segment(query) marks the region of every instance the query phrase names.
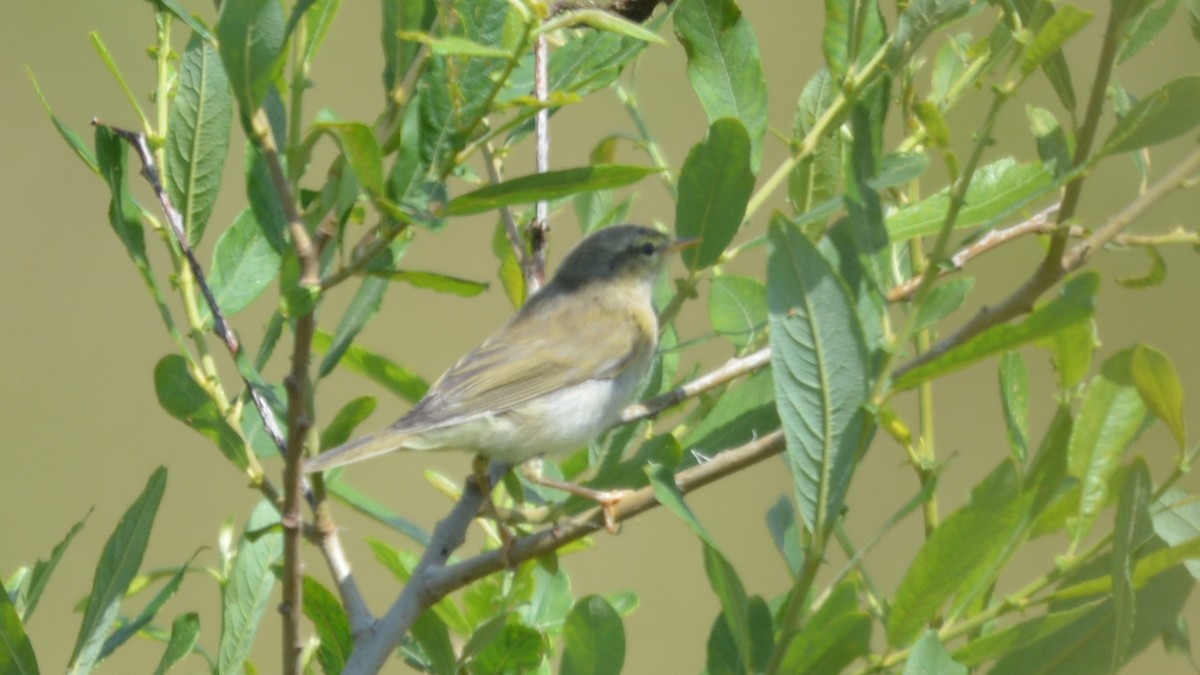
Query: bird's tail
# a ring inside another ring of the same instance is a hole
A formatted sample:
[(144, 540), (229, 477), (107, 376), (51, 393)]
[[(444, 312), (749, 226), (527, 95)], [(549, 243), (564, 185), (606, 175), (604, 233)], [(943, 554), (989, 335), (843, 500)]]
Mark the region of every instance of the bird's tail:
[(389, 428), (382, 431), (367, 435), (332, 449), (304, 462), (301, 468), (305, 474), (323, 471), (363, 460), (402, 448), (406, 437)]

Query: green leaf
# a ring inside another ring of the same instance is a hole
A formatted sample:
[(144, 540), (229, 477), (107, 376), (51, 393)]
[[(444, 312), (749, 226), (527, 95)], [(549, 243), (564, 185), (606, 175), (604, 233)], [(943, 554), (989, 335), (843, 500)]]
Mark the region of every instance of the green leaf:
[(928, 294), (923, 304), (919, 308), (914, 330), (920, 330), (932, 326), (961, 307), (967, 295), (974, 285), (975, 279), (971, 277), (964, 277), (937, 284)]
[(1132, 573), (1136, 548), (1151, 530), (1148, 506), (1152, 488), (1149, 470), (1141, 457), (1134, 459), (1128, 478), (1124, 481), (1118, 502), (1110, 569), (1114, 584), (1113, 600), (1116, 631), (1112, 652), (1112, 672), (1116, 672), (1125, 657), (1135, 625), (1135, 600)]
[(967, 54), (971, 41), (970, 34), (963, 33), (952, 36), (948, 36), (946, 42), (937, 50), (931, 75), (931, 89), (929, 100), (941, 108), (947, 107), (947, 96), (952, 87), (959, 79), (967, 68), (968, 60)]
[(688, 269), (694, 271), (708, 267), (717, 262), (741, 225), (754, 184), (754, 175), (750, 167), (750, 140), (743, 125), (735, 118), (721, 118), (712, 123), (704, 140), (691, 149), (680, 171), (675, 216), (676, 232), (680, 237), (700, 237), (699, 245), (684, 250), (681, 256)]
[(1028, 388), (1028, 376), (1025, 362), (1018, 351), (1008, 351), (1001, 356), (999, 368), (999, 380), (1003, 415), (1011, 452), (1018, 465), (1023, 465), (1028, 455), (1028, 423), (1029, 411)]
[(939, 611), (946, 600), (957, 593), (960, 607), (999, 572), (999, 562), (1005, 558), (1029, 517), (1032, 494), (1022, 494), (1019, 475), (1012, 463), (1004, 461), (971, 491), (970, 501), (943, 521), (922, 547), (897, 588), (887, 623), (888, 645), (898, 647), (909, 644)]
[(869, 654), (872, 628), (871, 617), (857, 608), (855, 580), (850, 579), (836, 586), (827, 599), (805, 624), (807, 628), (799, 633), (788, 647), (779, 672), (811, 675), (842, 672), (854, 661)]
[(1078, 516), (1072, 529), (1072, 543), (1077, 546), (1089, 533), (1108, 497), (1109, 479), (1118, 466), (1120, 455), (1140, 432), (1146, 413), (1146, 408), (1133, 382), (1131, 372), (1132, 350), (1123, 350), (1107, 360), (1089, 386), (1069, 443), (1068, 473), (1081, 482), (1081, 493)]
[(200, 629), (200, 619), (198, 613), (190, 612), (179, 616), (173, 622), (166, 648), (155, 670), (153, 675), (163, 675), (189, 655), (197, 643)]
[(849, 296), (827, 261), (796, 228), (772, 224), (768, 237), (768, 297), (773, 369), (778, 411), (787, 439), (787, 454), (794, 481), (799, 512), (809, 532), (822, 533), (839, 515), (867, 423), (862, 407), (868, 392), (868, 361), (864, 337)]
[(382, 196), (384, 192), (382, 154), (374, 133), (368, 125), (360, 122), (345, 122), (333, 121), (321, 115), (313, 125), (314, 129), (330, 133), (336, 140), (347, 162), (361, 183), (371, 196)]
[(465, 56), (484, 58), (509, 58), (510, 54), (505, 50), (480, 44), (460, 36), (437, 37), (424, 32), (414, 31), (399, 31), (396, 36), (402, 40), (420, 43), (428, 46), (433, 54), (442, 55)]
[(1075, 277), (1068, 281), (1057, 298), (1044, 304), (1019, 323), (993, 326), (947, 352), (900, 375), (892, 385), (897, 390), (911, 388), (925, 381), (960, 369), (988, 357), (1052, 335), (1059, 331), (1089, 319), (1093, 315), (1095, 295), (1099, 285), (1099, 276), (1092, 271)]
[(687, 74), (711, 125), (726, 117), (737, 119), (744, 125), (750, 144), (750, 165), (756, 173), (761, 161), (762, 146), (767, 126), (767, 89), (757, 41), (751, 26), (733, 0), (691, 0), (682, 4), (675, 16), (675, 32), (687, 55)]
[[(31, 619), (50, 578), (66, 550), (92, 513), (90, 508), (88, 513), (81, 520), (74, 524), (61, 541), (55, 545), (48, 560), (44, 561), (40, 559), (35, 563), (27, 578), (23, 582), (19, 588), (9, 590), (17, 594), (13, 600), (22, 622), (26, 623)], [(0, 672), (5, 672), (1, 667)]]
[(428, 660), (431, 672), (437, 675), (458, 675), (457, 656), (448, 631), (446, 625), (435, 612), (422, 612), (411, 629), (412, 636), (422, 648)]
[(659, 171), (655, 168), (623, 165), (595, 165), (524, 176), (484, 187), (452, 199), (443, 213), (449, 216), (459, 216), (480, 213), (515, 204), (530, 203), (542, 200), (552, 200), (583, 192), (615, 188), (630, 184)]
[(337, 596), (311, 576), (305, 575), (303, 579), (303, 613), (312, 623), (320, 643), (315, 654), (325, 673), (341, 673), (354, 644), (349, 622)]
[(513, 673), (527, 672), (538, 666), (544, 657), (544, 644), (541, 634), (533, 629), (518, 623), (506, 623), (496, 636), (480, 649), (471, 661), (477, 673)]
[(785, 496), (781, 496), (777, 502), (767, 512), (766, 519), (769, 531), (776, 546), (784, 560), (793, 579), (798, 579), (803, 562), (803, 551), (800, 536), (800, 529), (796, 521), (795, 509), (791, 501)]
[(749, 276), (719, 275), (711, 278), (708, 309), (710, 323), (715, 333), (727, 339), (740, 349), (757, 341), (766, 329), (767, 313), (766, 289), (762, 281)]
[(1169, 141), (1190, 131), (1200, 122), (1200, 75), (1189, 75), (1174, 80), (1156, 90), (1136, 103), (1130, 111), (1120, 119), (1103, 146), (1100, 154), (1111, 154), (1131, 151)]
[(275, 72), (282, 59), (285, 36), (285, 21), (282, 5), (276, 0), (243, 0), (238, 2), (222, 3), (215, 28), (221, 58), (232, 89), (242, 111), (243, 120), (247, 120), (263, 103)]
[(318, 371), (318, 377), (326, 377), (337, 365), (358, 334), (378, 311), (382, 302), (383, 295), (388, 286), (387, 279), (369, 277), (364, 279), (358, 291), (343, 315), (334, 338), (325, 352), (325, 356)]
[[(279, 276), (281, 265), (280, 255), (272, 246), (251, 208), (246, 208), (236, 218), (232, 224), (219, 238), (215, 246), (209, 279), (209, 285), (215, 299), (224, 316), (228, 318), (249, 306)], [(206, 323), (211, 320), (211, 314), (206, 303), (201, 310), (201, 317)]]
[(176, 0), (152, 0), (160, 11), (164, 10), (169, 12), (206, 40), (210, 42), (215, 41), (215, 38), (201, 22), (197, 20)]
[(646, 29), (637, 23), (628, 20), (609, 11), (601, 9), (575, 9), (560, 13), (543, 24), (536, 32), (545, 33), (562, 28), (586, 25), (597, 30), (609, 32), (633, 39), (655, 44), (666, 45), (665, 41), (654, 32)]
[(1003, 656), (1010, 652), (1052, 635), (1058, 631), (1071, 624), (1097, 607), (1102, 601), (1096, 601), (1060, 612), (1051, 612), (983, 636), (968, 643), (954, 652), (954, 659), (965, 666), (972, 667)]
[(240, 435), (223, 417), (216, 403), (194, 378), (184, 357), (173, 353), (162, 358), (155, 367), (154, 376), (155, 389), (159, 403), (169, 414), (216, 443), (222, 454), (238, 468), (244, 471), (249, 465), (246, 446)]
[(1094, 321), (1084, 321), (1060, 331), (1040, 342), (1051, 350), (1051, 361), (1058, 377), (1059, 388), (1065, 392), (1073, 390), (1090, 373), (1097, 342)]
[(105, 126), (95, 126), (96, 160), (101, 174), (108, 185), (112, 196), (108, 210), (109, 222), (117, 236), (125, 246), (130, 258), (142, 269), (148, 268), (149, 264), (146, 253), (143, 231), (138, 207), (130, 192), (126, 177), (127, 167), (127, 153), (126, 142)]
[(534, 590), (532, 600), (516, 609), (523, 623), (543, 632), (558, 632), (575, 604), (571, 589), (570, 578), (561, 567), (551, 570), (542, 565), (536, 565), (533, 570)]
[(1169, 23), (1181, 0), (1167, 0), (1159, 7), (1148, 7), (1132, 20), (1130, 24), (1126, 29), (1126, 39), (1122, 45), (1117, 64), (1123, 63), (1131, 58), (1154, 40)]
[(376, 501), (339, 479), (331, 481), (326, 473), (326, 485), (329, 492), (339, 500), (363, 514), (401, 533), (423, 546), (428, 544), (430, 537), (422, 528), (412, 522), (400, 517)]
[(382, 277), (392, 281), (398, 281), (407, 283), (415, 287), (463, 297), (474, 297), (489, 289), (489, 284), (485, 282), (480, 282), (427, 271), (405, 271), (398, 270), (383, 272), (371, 272), (372, 276)]
[(92, 150), (88, 148), (81, 137), (54, 114), (48, 102), (31, 70), (26, 67), (26, 71), (44, 109), (55, 128), (63, 139), (80, 160), (95, 174), (100, 175), (100, 171), (96, 157)]
[(1134, 349), (1131, 364), (1131, 372), (1134, 384), (1150, 412), (1160, 419), (1170, 429), (1182, 452), (1186, 450), (1186, 435), (1183, 396), (1183, 388), (1177, 373), (1168, 357), (1159, 350), (1143, 345), (1137, 345)]
[(1046, 167), (1052, 168), (1056, 177), (1060, 176), (1071, 168), (1072, 162), (1072, 149), (1071, 144), (1062, 126), (1052, 112), (1043, 108), (1028, 106), (1026, 111), (1031, 131), (1035, 137), (1039, 158)]
[(913, 647), (905, 664), (903, 675), (967, 675), (968, 669), (963, 665), (951, 658), (938, 638), (935, 631), (930, 630), (925, 632)]
[[(1154, 503), (1152, 522), (1155, 534), (1170, 546), (1175, 547), (1192, 540), (1200, 540), (1200, 502), (1192, 495), (1177, 488), (1170, 488)], [(1184, 564), (1194, 578), (1200, 579), (1200, 560), (1188, 560)]]
[(915, 0), (906, 6), (898, 18), (888, 56), (889, 63), (894, 67), (912, 55), (928, 36), (943, 25), (967, 14), (973, 8), (971, 0)]
[(272, 568), (281, 559), (283, 552), (283, 536), (279, 526), (279, 514), (269, 502), (262, 501), (255, 508), (248, 520), (228, 577), (222, 590), (222, 622), (218, 653), (218, 673), (240, 673), (248, 657), (263, 615), (270, 604), (275, 578)]
[(1038, 30), (1032, 41), (1022, 53), (1021, 64), (1022, 75), (1027, 77), (1040, 68), (1047, 59), (1060, 51), (1062, 45), (1089, 23), (1094, 15), (1090, 12), (1084, 11), (1066, 3), (1056, 6), (1053, 14)]
[(39, 670), (35, 653), (26, 633), (23, 623), (2, 582), (0, 582), (0, 671), (8, 675), (38, 675)]
[(92, 587), (70, 661), (68, 672), (72, 674), (90, 672), (97, 663), (103, 646), (118, 617), (121, 601), (140, 567), (159, 506), (166, 487), (167, 471), (160, 466), (150, 477), (143, 491), (121, 518), (105, 546), (95, 570)]
[(177, 570), (152, 599), (134, 619), (126, 622), (118, 629), (112, 633), (104, 643), (99, 657), (101, 661), (106, 658), (119, 647), (144, 628), (155, 618), (162, 607), (178, 590), (191, 561), (190, 560)]
[(589, 595), (579, 600), (567, 616), (563, 629), (563, 651), (559, 672), (563, 675), (618, 675), (622, 670), (625, 658), (625, 632), (621, 617), (601, 596)]
[[(767, 604), (761, 597), (755, 596), (748, 599), (748, 610), (753, 652), (753, 671), (747, 671), (727, 622), (723, 614), (718, 614), (713, 623), (706, 646), (706, 671), (708, 675), (733, 675), (749, 672), (762, 672), (773, 651), (773, 632), (771, 612)], [(791, 669), (782, 672), (797, 672)]]
[[(414, 570), (420, 562), (412, 552), (399, 550), (384, 542), (374, 539), (367, 539), (367, 543), (370, 547), (376, 559), (392, 573), (397, 580), (405, 584), (410, 582)], [(450, 597), (443, 597), (432, 606), (433, 611), (448, 628), (460, 635), (471, 635), (473, 626), (470, 619)]]
[[(1019, 164), (1009, 157), (980, 168), (974, 176), (966, 194), (965, 203), (955, 222), (955, 228), (959, 229), (998, 221), (1022, 209), (1035, 199), (1045, 194), (1055, 183), (1052, 171), (1040, 163)], [(909, 238), (936, 233), (943, 223), (949, 203), (949, 187), (907, 208), (889, 213), (887, 217), (887, 228), (892, 241), (901, 241)]]
[(375, 398), (371, 396), (362, 396), (349, 401), (335, 414), (333, 418), (321, 433), (320, 438), (320, 448), (325, 449), (333, 448), (349, 440), (355, 428), (365, 420), (375, 410), (377, 403)]
[(840, 81), (848, 71), (849, 61), (851, 12), (854, 5), (847, 0), (824, 0), (825, 18), (822, 40), (822, 51), (828, 71), (834, 80)]
[[(789, 178), (788, 198), (796, 214), (812, 211), (817, 205), (835, 198), (840, 193), (842, 138), (838, 132), (820, 136), (812, 154), (801, 159)], [(822, 69), (806, 84), (801, 94), (793, 122), (793, 144), (800, 144), (815, 126), (817, 121), (828, 109), (837, 94), (834, 82), (827, 69)], [(815, 230), (824, 232), (823, 220), (821, 226)]]
[[(763, 368), (735, 387), (728, 390), (688, 433), (681, 440), (683, 446), (703, 456), (712, 457), (727, 449), (736, 447), (765, 435), (778, 428), (780, 423), (775, 401), (775, 389), (771, 369)], [(686, 468), (696, 461), (690, 452), (679, 468)]]
[(166, 173), (168, 194), (183, 220), (189, 243), (194, 246), (200, 241), (218, 195), (228, 146), (233, 105), (228, 79), (215, 46), (195, 32), (185, 50), (179, 68), (179, 82), (171, 110), (166, 141)]
[[(414, 403), (422, 398), (430, 386), (425, 380), (407, 368), (361, 346), (352, 344), (345, 350), (339, 363), (341, 367), (364, 376), (410, 403)], [(319, 330), (314, 334), (313, 347), (319, 353), (328, 354), (332, 347), (334, 338), (329, 334)]]
[(436, 14), (436, 4), (434, 0), (419, 0), (408, 2), (381, 2), (382, 12), (380, 34), (385, 64), (383, 78), (385, 89), (389, 93), (400, 84), (407, 72), (419, 47), (416, 43), (405, 41), (399, 37), (401, 32), (419, 32), (423, 33), (429, 29)]

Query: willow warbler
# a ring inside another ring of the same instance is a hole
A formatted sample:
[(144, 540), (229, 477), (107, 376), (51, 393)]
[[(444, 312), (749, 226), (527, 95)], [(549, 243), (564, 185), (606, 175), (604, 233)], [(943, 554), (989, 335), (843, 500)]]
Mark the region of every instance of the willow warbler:
[(604, 229), (584, 238), (565, 258), (551, 281), (531, 296), (515, 316), (442, 375), (412, 409), (391, 426), (321, 454), (304, 464), (304, 472), (323, 471), (395, 450), (462, 450), (513, 465), (536, 456), (580, 448), (614, 423), (652, 365), (659, 327), (651, 300), (653, 284), (665, 264), (667, 254), (696, 241), (676, 241), (652, 229), (627, 224)]

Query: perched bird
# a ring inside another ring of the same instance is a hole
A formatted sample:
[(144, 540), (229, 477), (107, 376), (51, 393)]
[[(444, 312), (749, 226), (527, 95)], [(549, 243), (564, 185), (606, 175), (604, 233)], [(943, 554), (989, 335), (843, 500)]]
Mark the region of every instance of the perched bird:
[(651, 290), (670, 253), (698, 240), (675, 240), (655, 230), (630, 224), (605, 228), (585, 238), (566, 256), (551, 281), (530, 297), (520, 311), (483, 343), (444, 373), (409, 412), (389, 427), (318, 455), (304, 464), (304, 472), (323, 471), (395, 450), (459, 450), (511, 464), (584, 446), (617, 421), (624, 406), (630, 402), (653, 362), (659, 330)]

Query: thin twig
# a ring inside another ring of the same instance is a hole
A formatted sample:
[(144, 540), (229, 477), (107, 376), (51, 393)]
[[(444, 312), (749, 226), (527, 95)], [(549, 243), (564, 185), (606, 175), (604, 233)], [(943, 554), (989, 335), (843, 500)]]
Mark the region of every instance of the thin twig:
[(740, 376), (760, 369), (770, 363), (771, 351), (768, 346), (746, 356), (729, 360), (722, 366), (702, 376), (643, 402), (628, 406), (621, 412), (620, 423), (623, 424), (655, 416), (662, 411)]
[[(519, 226), (509, 206), (501, 206), (499, 210), (506, 237), (521, 269), (525, 270), (529, 269), (529, 257), (521, 235)], [(493, 185), (501, 183), (501, 179), (494, 151), (489, 144), (482, 144), (480, 148), (489, 180)]]
[[(466, 530), (482, 500), (473, 480), (468, 480), (462, 496), (448, 516), (435, 527), (430, 545), (408, 584), (386, 614), (359, 638), (343, 672), (348, 675), (376, 673), (423, 610), (450, 593), (476, 580), (505, 568), (505, 558), (509, 565), (516, 565), (559, 549), (604, 527), (604, 512), (598, 506), (558, 526), (516, 539), (505, 555), (499, 550), (492, 550), (452, 565), (446, 565), (449, 556), (464, 540)], [(682, 494), (687, 494), (781, 452), (785, 445), (782, 431), (776, 431), (754, 441), (719, 454), (707, 462), (692, 467), (677, 474), (676, 484)], [(622, 522), (657, 506), (652, 487), (647, 486), (627, 495), (612, 508), (615, 522)]]
[[(535, 115), (536, 174), (546, 173), (549, 169), (550, 138), (549, 131), (549, 111), (545, 104), (548, 100), (548, 71), (549, 49), (546, 34), (540, 34), (536, 37), (534, 54), (535, 74), (535, 98), (541, 104)], [(541, 287), (544, 282), (548, 230), (548, 201), (539, 199), (535, 207), (535, 217), (530, 229), (531, 267), (525, 269), (527, 287), (531, 292)]]
[[(148, 181), (164, 212), (172, 235), (183, 254), (213, 318), (213, 330), (236, 361), (244, 356), (239, 339), (226, 320), (207, 282), (203, 269), (188, 240), (180, 214), (175, 208), (161, 182), (154, 157), (144, 134), (106, 124), (97, 119), (93, 119), (92, 126), (101, 126), (108, 129), (131, 145), (138, 156), (142, 165), (141, 175)], [(259, 389), (243, 374), (242, 379), (268, 434), (282, 454), (285, 450), (285, 445), (275, 414)], [(273, 503), (280, 504), (278, 491), (266, 477), (252, 452), (248, 454), (252, 470), (257, 474), (252, 477), (260, 491)]]

